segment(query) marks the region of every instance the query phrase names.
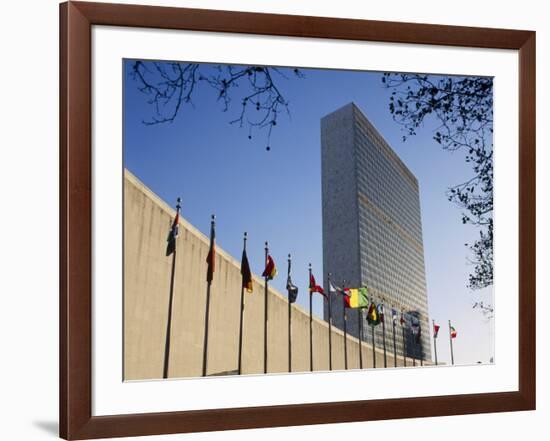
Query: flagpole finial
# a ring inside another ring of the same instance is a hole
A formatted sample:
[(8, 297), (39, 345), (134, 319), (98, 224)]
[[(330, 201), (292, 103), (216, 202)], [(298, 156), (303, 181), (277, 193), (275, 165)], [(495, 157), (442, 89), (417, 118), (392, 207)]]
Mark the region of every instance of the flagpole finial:
[(331, 272), (328, 272), (328, 277), (331, 277), (332, 273), (331, 275)]
[(265, 241), (265, 248), (268, 249), (269, 243), (268, 245), (268, 241)]
[(247, 237), (247, 233), (245, 230), (244, 234), (244, 238), (246, 241)]
[(181, 197), (178, 197), (177, 200), (176, 209), (179, 211), (181, 207), (181, 201), (182, 203)]
[(289, 252), (288, 257), (289, 262), (291, 259), (291, 255)]

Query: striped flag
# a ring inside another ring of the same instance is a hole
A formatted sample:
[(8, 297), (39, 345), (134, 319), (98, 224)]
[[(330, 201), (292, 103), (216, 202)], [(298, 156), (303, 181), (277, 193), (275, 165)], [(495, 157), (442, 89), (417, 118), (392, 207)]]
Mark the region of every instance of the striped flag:
[(351, 304), (350, 301), (351, 297), (349, 294), (349, 290), (346, 288), (344, 288), (341, 292), (343, 296), (345, 309), (346, 308), (351, 308)]
[(206, 279), (208, 283), (212, 282), (215, 269), (216, 250), (215, 247), (215, 225), (213, 219), (211, 223), (210, 242), (210, 248), (207, 257), (206, 261), (208, 265), (207, 272), (207, 277)]
[(392, 320), (394, 325), (397, 325), (398, 320), (397, 309), (396, 311), (393, 307), (391, 311), (392, 313)]
[(310, 293), (318, 292), (324, 296), (325, 296), (325, 293), (323, 288), (319, 285), (317, 285), (316, 281), (312, 273), (310, 273), (309, 282), (309, 289)]
[(247, 256), (246, 249), (243, 249), (241, 264), (242, 286), (244, 288), (250, 293), (254, 292), (253, 291), (252, 275), (251, 272)]
[(269, 255), (268, 254), (265, 268), (262, 274), (262, 277), (266, 278), (267, 280), (271, 280), (277, 275), (277, 271), (273, 258)]
[(383, 303), (380, 303), (377, 308), (379, 317), (379, 321), (381, 322), (385, 322), (384, 317), (385, 311), (385, 307)]
[(454, 327), (451, 326), (450, 331), (452, 340), (453, 339), (457, 337), (457, 332)]
[(438, 337), (438, 333), (440, 328), (440, 326), (434, 323), (433, 326), (433, 337), (434, 339)]
[(288, 297), (289, 303), (293, 303), (296, 301), (298, 293), (298, 287), (292, 283), (291, 275), (289, 274), (287, 279), (287, 283), (286, 288), (288, 293)]
[(179, 233), (179, 210), (174, 219), (169, 232), (167, 239), (166, 257), (170, 255), (175, 251), (176, 247), (176, 239)]
[(371, 303), (368, 310), (367, 317), (367, 321), (371, 326), (375, 326), (379, 324), (380, 322), (380, 317), (378, 311), (378, 309), (374, 303)]
[(350, 301), (350, 290), (347, 288), (342, 288), (338, 286), (333, 285), (331, 280), (329, 284), (329, 292), (332, 293), (338, 293), (342, 295), (344, 303), (345, 308), (351, 308)]
[(351, 308), (361, 308), (368, 307), (367, 289), (365, 286), (360, 288), (349, 288), (349, 303)]

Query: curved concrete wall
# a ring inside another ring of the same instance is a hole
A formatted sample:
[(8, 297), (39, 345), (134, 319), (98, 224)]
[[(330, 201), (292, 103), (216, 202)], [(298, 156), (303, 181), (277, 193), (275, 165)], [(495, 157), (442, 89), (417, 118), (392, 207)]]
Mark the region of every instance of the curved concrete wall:
[[(175, 212), (126, 170), (124, 190), (124, 380), (134, 380), (162, 378), (168, 307), (170, 275), (172, 257), (165, 257), (166, 237)], [(208, 238), (181, 217), (177, 251), (170, 356), (169, 377), (201, 376), (206, 290), (206, 260), (209, 244)], [(240, 294), (241, 279), (239, 262), (217, 247), (216, 266), (211, 294), (208, 364), (208, 375), (234, 373), (237, 368)], [(262, 278), (254, 276), (254, 293), (245, 295), (243, 350), (243, 374), (263, 373), (263, 347), (264, 287)], [(288, 372), (287, 320), (288, 306), (285, 296), (270, 288), (269, 293), (268, 344), (268, 373)], [(292, 371), (309, 371), (309, 314), (300, 307), (292, 305)], [(314, 370), (329, 370), (328, 344), (328, 323), (318, 318), (313, 319), (313, 335)], [(341, 331), (333, 327), (333, 369), (344, 369), (344, 339)], [(359, 369), (359, 343), (356, 338), (348, 337), (348, 369)], [(372, 349), (368, 344), (362, 343), (363, 368), (372, 367)], [(391, 343), (388, 338), (387, 366), (393, 366)], [(383, 367), (383, 352), (377, 348), (377, 367)], [(402, 359), (398, 359), (398, 365), (402, 366)], [(412, 359), (406, 363), (412, 366)]]

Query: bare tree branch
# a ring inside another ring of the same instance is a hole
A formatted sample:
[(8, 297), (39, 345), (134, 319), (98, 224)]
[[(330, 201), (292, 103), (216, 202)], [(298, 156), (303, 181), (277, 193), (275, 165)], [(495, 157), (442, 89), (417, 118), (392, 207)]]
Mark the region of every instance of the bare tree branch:
[[(234, 101), (238, 101), (239, 112), (229, 122), (240, 127), (249, 127), (248, 138), (252, 139), (252, 131), (256, 129), (267, 129), (267, 149), (270, 149), (269, 143), (273, 129), (277, 124), (279, 116), (283, 111), (290, 116), (289, 103), (274, 78), (275, 73), (280, 78), (287, 80), (287, 76), (279, 68), (256, 66), (210, 65), (173, 62), (151, 62), (138, 60), (133, 64), (131, 76), (138, 84), (139, 90), (149, 97), (148, 102), (154, 109), (154, 115), (149, 119), (142, 122), (147, 125), (171, 123), (178, 117), (184, 104), (193, 105), (192, 98), (196, 90), (202, 83), (217, 91), (217, 101), (222, 102), (222, 111), (228, 112)], [(305, 77), (299, 69), (293, 69), (293, 75), (298, 78)]]
[(392, 91), (389, 104), (389, 109), (395, 121), (402, 125), (405, 132), (403, 140), (415, 135), (429, 117), (441, 123), (433, 135), (434, 140), (447, 151), (464, 151), (465, 161), (471, 165), (473, 174), (471, 178), (464, 182), (450, 187), (447, 192), (448, 199), (462, 208), (462, 223), (475, 225), (480, 228), (480, 238), (469, 246), (472, 252), (474, 269), (469, 278), (469, 287), (476, 290), (493, 284), (493, 93), (493, 78), (483, 77), (443, 77), (418, 74), (401, 74), (385, 73), (381, 81)]

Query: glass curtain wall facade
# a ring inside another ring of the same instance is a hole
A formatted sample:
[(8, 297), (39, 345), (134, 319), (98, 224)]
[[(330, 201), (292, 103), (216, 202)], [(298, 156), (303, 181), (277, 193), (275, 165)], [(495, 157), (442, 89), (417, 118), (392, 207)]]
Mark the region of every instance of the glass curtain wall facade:
[[(402, 356), (405, 346), (408, 357), (431, 360), (431, 348), (418, 181), (355, 104), (351, 103), (321, 119), (323, 228), (323, 261), (325, 286), (327, 286), (329, 274), (333, 285), (352, 287), (367, 286), (371, 300), (385, 305), (386, 348), (389, 354), (393, 354), (392, 308), (400, 313), (406, 312), (405, 345), (399, 319), (395, 328), (397, 353)], [(334, 325), (343, 330), (343, 303), (340, 295), (331, 295), (332, 320)], [(360, 328), (358, 310), (347, 309), (347, 331), (358, 338)], [(363, 341), (371, 343), (373, 329), (366, 324), (366, 309), (362, 315)], [(376, 347), (383, 348), (382, 324), (374, 329)], [(410, 330), (412, 317), (420, 323), (421, 335), (418, 340)], [(328, 321), (328, 308), (325, 304), (324, 316)]]

